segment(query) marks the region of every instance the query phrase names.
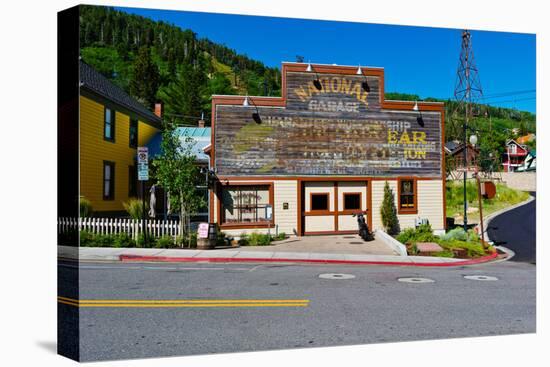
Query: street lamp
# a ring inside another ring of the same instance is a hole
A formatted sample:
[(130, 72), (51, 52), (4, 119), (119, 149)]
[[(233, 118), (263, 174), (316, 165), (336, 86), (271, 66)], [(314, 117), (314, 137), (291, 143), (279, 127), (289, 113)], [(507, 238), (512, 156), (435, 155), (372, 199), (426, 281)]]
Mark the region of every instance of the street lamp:
[[(467, 135), (469, 130), (475, 132), (475, 130), (468, 126), (466, 120), (463, 124), (463, 130), (464, 142), (463, 140), (464, 148), (464, 156), (463, 154), (464, 161), (463, 170), (464, 168), (463, 185), (464, 215), (463, 228), (466, 233), (468, 229), (467, 220), (467, 193), (466, 189), (467, 183), (468, 161), (468, 154)], [(469, 137), (469, 141), (472, 146), (476, 145), (478, 140), (477, 136), (474, 134)]]

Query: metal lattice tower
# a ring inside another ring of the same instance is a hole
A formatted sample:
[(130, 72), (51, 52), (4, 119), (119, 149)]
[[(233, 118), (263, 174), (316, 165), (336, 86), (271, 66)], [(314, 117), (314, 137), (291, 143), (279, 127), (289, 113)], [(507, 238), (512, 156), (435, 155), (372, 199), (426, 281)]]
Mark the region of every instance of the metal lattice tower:
[(473, 116), (473, 106), (483, 95), (477, 67), (475, 62), (471, 39), (471, 33), (467, 30), (462, 31), (462, 38), (461, 51), (457, 71), (457, 76), (455, 85), (454, 96), (458, 104), (457, 108), (452, 112), (452, 121), (453, 135), (460, 136), (460, 125), (456, 122), (461, 122), (464, 117), (467, 123)]

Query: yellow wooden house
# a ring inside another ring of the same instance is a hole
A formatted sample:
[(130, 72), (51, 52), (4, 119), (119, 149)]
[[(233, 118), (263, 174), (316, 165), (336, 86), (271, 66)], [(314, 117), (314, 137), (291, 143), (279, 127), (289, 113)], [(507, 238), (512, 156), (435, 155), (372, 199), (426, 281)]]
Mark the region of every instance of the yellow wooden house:
[(79, 100), (80, 122), (80, 196), (90, 200), (95, 213), (101, 212), (102, 216), (111, 214), (116, 215), (124, 212), (123, 202), (132, 197), (137, 197), (140, 191), (137, 179), (136, 155), (138, 146), (145, 146), (153, 136), (161, 130), (161, 120), (159, 111), (152, 112), (89, 65), (80, 61), (80, 93)]

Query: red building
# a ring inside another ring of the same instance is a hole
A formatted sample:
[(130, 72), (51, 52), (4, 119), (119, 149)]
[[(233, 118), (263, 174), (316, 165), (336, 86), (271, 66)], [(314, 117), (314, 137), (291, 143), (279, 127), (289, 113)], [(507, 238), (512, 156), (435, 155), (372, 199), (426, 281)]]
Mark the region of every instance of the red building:
[(526, 158), (528, 154), (528, 150), (526, 146), (519, 143), (512, 139), (509, 139), (506, 144), (506, 151), (503, 155), (502, 163), (504, 172), (512, 172), (516, 171), (518, 167), (522, 165)]

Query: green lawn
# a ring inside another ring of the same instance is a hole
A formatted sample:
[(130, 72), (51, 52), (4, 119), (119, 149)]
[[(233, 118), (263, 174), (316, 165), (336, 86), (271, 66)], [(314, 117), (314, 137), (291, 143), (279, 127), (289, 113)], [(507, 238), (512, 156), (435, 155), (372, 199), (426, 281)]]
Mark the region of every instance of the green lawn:
[[(497, 191), (496, 196), (492, 199), (483, 199), (482, 203), (483, 217), (502, 209), (529, 199), (529, 193), (513, 189), (501, 183), (497, 183), (496, 186)], [(454, 217), (456, 221), (462, 222), (463, 208), (463, 181), (447, 181), (446, 202), (447, 217)], [(473, 180), (468, 180), (467, 185), (467, 190), (468, 206), (470, 209), (468, 216), (475, 220), (474, 218), (479, 218), (479, 208), (476, 182)]]

